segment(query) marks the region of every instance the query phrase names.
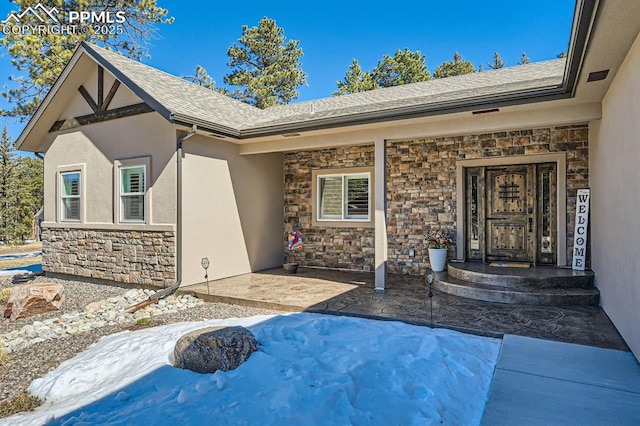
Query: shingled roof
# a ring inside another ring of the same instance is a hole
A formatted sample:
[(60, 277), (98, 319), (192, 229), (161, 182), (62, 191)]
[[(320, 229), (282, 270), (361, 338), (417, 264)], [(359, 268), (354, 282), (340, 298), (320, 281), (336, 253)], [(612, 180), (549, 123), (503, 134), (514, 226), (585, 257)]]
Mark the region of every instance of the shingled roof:
[(238, 138), (243, 134), (256, 136), (271, 129), (292, 129), (318, 125), (332, 121), (347, 124), (353, 119), (374, 121), (385, 117), (430, 110), (444, 109), (463, 102), (482, 101), (502, 95), (516, 94), (521, 97), (531, 95), (542, 90), (559, 88), (563, 82), (565, 59), (559, 59), (478, 73), (464, 75), (322, 99), (273, 107), (262, 110), (125, 57), (118, 54), (91, 44), (83, 43), (83, 48), (97, 61), (125, 83), (139, 96), (170, 121), (185, 124), (194, 124)]
[[(87, 55), (116, 77), (154, 110), (172, 123), (189, 126), (195, 125), (204, 130), (235, 139), (241, 139), (298, 132), (319, 129), (418, 117), (560, 98), (569, 96), (563, 85), (565, 81), (565, 60), (561, 59), (387, 88), (261, 109), (254, 107), (95, 45), (83, 42), (58, 81), (38, 109), (18, 139), (20, 146), (32, 131), (65, 79), (81, 56)], [(48, 127), (53, 123), (41, 123)]]
[(262, 118), (266, 113), (262, 110), (185, 80), (92, 44), (82, 42), (81, 47), (98, 62), (126, 85), (137, 95), (167, 119), (173, 121), (178, 117), (209, 124), (212, 128), (231, 133), (236, 132), (247, 124)]
[(356, 115), (366, 113), (390, 111), (401, 108), (428, 106), (444, 106), (448, 103), (465, 100), (480, 99), (484, 97), (510, 93), (520, 93), (547, 88), (557, 88), (562, 84), (565, 64), (564, 58), (532, 64), (433, 80), (340, 96), (269, 108), (269, 117), (264, 117), (253, 123), (246, 123), (243, 129), (259, 128), (265, 126), (318, 120), (322, 118)]

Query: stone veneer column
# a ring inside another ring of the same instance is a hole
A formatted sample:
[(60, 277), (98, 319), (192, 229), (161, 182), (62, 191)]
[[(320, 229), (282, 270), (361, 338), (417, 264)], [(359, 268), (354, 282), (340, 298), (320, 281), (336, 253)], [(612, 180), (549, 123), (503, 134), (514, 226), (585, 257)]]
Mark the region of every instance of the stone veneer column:
[(375, 290), (380, 291), (384, 291), (386, 286), (387, 274), (388, 247), (387, 234), (386, 205), (386, 141), (383, 139), (375, 139), (375, 146), (374, 159), (375, 165), (374, 169), (375, 177), (375, 197), (374, 195), (375, 204)]

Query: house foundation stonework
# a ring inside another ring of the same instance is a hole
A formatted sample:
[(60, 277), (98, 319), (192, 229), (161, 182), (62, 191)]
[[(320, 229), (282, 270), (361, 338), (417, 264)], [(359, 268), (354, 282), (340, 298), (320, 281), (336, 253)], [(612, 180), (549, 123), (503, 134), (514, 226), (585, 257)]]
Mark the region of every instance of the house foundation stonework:
[[(429, 265), (428, 252), (424, 242), (424, 235), (428, 228), (446, 230), (455, 242), (457, 214), (456, 197), (458, 189), (456, 174), (458, 160), (478, 159), (496, 157), (518, 157), (551, 153), (566, 153), (566, 223), (567, 257), (569, 265), (572, 258), (574, 219), (577, 189), (588, 187), (588, 124), (576, 125), (514, 130), (502, 132), (387, 142), (386, 152), (388, 260), (388, 272), (406, 274), (422, 274)], [(290, 226), (298, 227), (304, 234), (304, 250), (290, 256), (302, 265), (354, 269), (369, 271), (374, 270), (374, 232), (373, 228), (312, 226), (312, 170), (373, 166), (373, 146), (361, 146), (289, 153), (285, 155), (285, 230)], [(455, 245), (449, 250), (449, 258), (455, 258)]]
[(110, 280), (123, 283), (142, 284), (164, 287), (175, 284), (175, 233), (163, 231), (90, 230), (63, 228), (45, 228), (42, 233), (43, 249), (43, 270), (52, 273), (67, 274), (90, 278)]

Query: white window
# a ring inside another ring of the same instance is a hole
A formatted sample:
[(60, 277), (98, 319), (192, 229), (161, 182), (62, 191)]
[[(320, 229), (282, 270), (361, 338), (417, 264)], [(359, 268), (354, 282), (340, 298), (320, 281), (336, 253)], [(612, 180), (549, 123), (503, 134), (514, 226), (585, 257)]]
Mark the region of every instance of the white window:
[(139, 165), (135, 166), (120, 166), (120, 222), (145, 222), (145, 204), (146, 182), (146, 165)]
[(330, 174), (317, 176), (317, 221), (371, 221), (371, 202), (370, 173), (353, 173), (351, 174)]
[(79, 222), (81, 217), (81, 171), (73, 171), (60, 173), (61, 219), (63, 221), (72, 221)]

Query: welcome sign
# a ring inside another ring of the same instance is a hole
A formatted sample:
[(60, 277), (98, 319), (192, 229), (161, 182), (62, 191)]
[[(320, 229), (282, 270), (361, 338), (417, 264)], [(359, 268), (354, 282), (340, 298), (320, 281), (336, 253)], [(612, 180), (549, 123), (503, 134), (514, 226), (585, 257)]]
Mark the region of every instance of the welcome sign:
[(576, 216), (575, 221), (573, 258), (572, 269), (575, 270), (585, 271), (587, 238), (590, 193), (590, 189), (579, 189), (577, 193)]

